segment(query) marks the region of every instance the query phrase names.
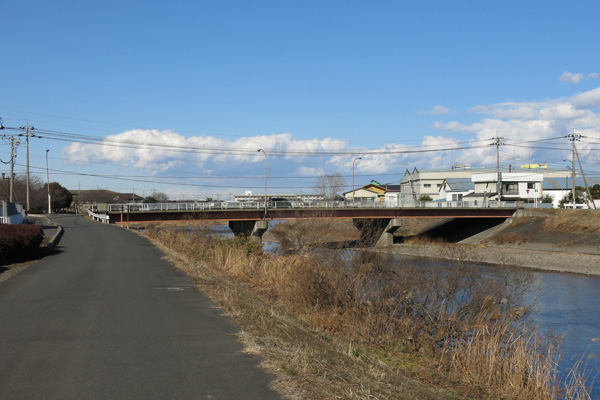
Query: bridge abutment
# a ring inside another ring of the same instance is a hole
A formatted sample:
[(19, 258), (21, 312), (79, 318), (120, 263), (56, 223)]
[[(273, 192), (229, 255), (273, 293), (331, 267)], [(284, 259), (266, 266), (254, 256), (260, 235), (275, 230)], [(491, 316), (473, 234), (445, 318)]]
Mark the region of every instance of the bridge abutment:
[(399, 218), (375, 218), (373, 219), (353, 219), (353, 224), (361, 231), (361, 242), (366, 245), (373, 245), (376, 247), (384, 247), (393, 245), (393, 235), (396, 230), (402, 226), (402, 220)]
[(243, 221), (229, 221), (228, 225), (233, 233), (237, 236), (247, 236), (256, 241), (262, 242), (262, 236), (268, 229), (268, 221), (264, 220), (247, 220)]

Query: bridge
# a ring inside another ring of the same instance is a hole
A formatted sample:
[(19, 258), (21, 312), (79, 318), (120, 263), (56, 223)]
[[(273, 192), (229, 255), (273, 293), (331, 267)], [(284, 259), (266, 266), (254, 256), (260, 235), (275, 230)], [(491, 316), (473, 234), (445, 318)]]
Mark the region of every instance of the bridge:
[(274, 220), (327, 218), (343, 218), (352, 219), (355, 226), (361, 231), (361, 235), (366, 242), (368, 236), (376, 238), (375, 246), (384, 246), (393, 244), (393, 234), (402, 224), (402, 218), (461, 218), (482, 219), (499, 218), (504, 219), (511, 218), (521, 206), (516, 202), (487, 201), (483, 202), (416, 202), (397, 204), (348, 202), (340, 201), (322, 201), (309, 203), (283, 201), (279, 202), (228, 202), (144, 203), (116, 204), (108, 205), (107, 214), (89, 214), (95, 219), (101, 220), (106, 223), (118, 223), (122, 224), (172, 220), (198, 220), (227, 221), (234, 234), (251, 236), (259, 241), (268, 228), (268, 221)]

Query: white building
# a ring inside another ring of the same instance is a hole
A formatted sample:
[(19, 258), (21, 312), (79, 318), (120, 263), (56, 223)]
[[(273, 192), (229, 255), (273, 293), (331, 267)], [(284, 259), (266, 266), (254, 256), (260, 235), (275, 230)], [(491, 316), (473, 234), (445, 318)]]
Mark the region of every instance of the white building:
[[(417, 201), (422, 196), (429, 196), (434, 200), (439, 200), (443, 198), (440, 192), (445, 179), (450, 178), (455, 178), (470, 179), (472, 174), (476, 171), (469, 169), (459, 169), (457, 168), (449, 170), (426, 170), (420, 171), (415, 167), (411, 173), (408, 169), (400, 181), (401, 189), (401, 197), (403, 201)], [(477, 171), (482, 171), (482, 169), (478, 169)]]
[[(415, 167), (412, 172), (407, 169), (401, 181), (401, 202), (409, 202), (418, 200), (421, 196), (426, 195), (430, 196), (434, 200), (445, 200), (450, 201), (454, 196), (448, 196), (448, 192), (444, 187), (444, 182), (450, 179), (455, 179), (455, 182), (462, 181), (471, 181), (471, 177), (476, 174), (492, 174), (494, 179), (488, 182), (487, 188), (480, 188), (481, 193), (487, 193), (488, 200), (491, 195), (496, 195), (496, 168), (471, 168), (468, 164), (459, 169), (458, 165), (451, 169), (437, 170), (424, 170), (420, 171)], [(544, 178), (549, 177), (559, 179), (571, 176), (571, 170), (557, 170), (521, 168), (511, 168), (500, 168), (501, 177), (503, 182), (503, 189), (512, 193), (505, 199), (510, 200), (515, 198), (514, 192), (517, 191), (520, 195), (519, 186), (515, 186), (516, 182), (503, 179), (508, 174), (524, 174), (523, 177), (533, 174), (542, 175)], [(457, 190), (453, 193), (457, 199), (461, 193), (463, 196), (476, 197), (471, 193), (467, 193)], [(535, 193), (530, 188), (530, 201)], [(537, 188), (538, 191), (537, 195), (541, 197), (541, 188)], [(527, 193), (525, 188), (525, 195), (524, 200), (527, 201)]]
[(440, 189), (440, 198), (446, 201), (462, 201), (463, 197), (469, 194), (474, 192), (475, 188), (473, 181), (469, 178), (445, 178)]
[[(570, 193), (572, 192), (572, 177), (557, 178), (545, 177), (542, 185), (543, 195), (550, 195), (553, 199), (552, 203), (554, 208), (559, 208), (561, 200)], [(593, 177), (587, 177), (586, 175), (587, 184), (591, 187), (600, 183), (600, 179)], [(585, 187), (585, 180), (581, 177), (575, 177), (575, 187)], [(596, 209), (600, 208), (600, 200), (593, 200), (596, 205)], [(595, 208), (591, 205), (592, 208)]]
[[(543, 173), (521, 172), (509, 172), (500, 174), (500, 192), (501, 200), (510, 201), (540, 202), (542, 197), (542, 182), (544, 178)], [(493, 173), (473, 174), (471, 179), (474, 184), (474, 193), (467, 196), (471, 200), (499, 200), (498, 191), (498, 173)]]

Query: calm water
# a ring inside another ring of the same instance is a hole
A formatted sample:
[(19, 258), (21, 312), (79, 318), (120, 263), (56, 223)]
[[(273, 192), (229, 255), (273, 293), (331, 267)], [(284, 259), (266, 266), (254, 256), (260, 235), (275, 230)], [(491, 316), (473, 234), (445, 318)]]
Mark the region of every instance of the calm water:
[(576, 361), (583, 358), (588, 364), (588, 369), (590, 373), (589, 382), (594, 381), (592, 399), (600, 398), (600, 379), (593, 379), (599, 374), (600, 358), (600, 341), (592, 342), (594, 338), (600, 337), (600, 278), (571, 274), (564, 274), (544, 272), (536, 272), (535, 276), (543, 291), (538, 312), (533, 315), (534, 321), (541, 327), (549, 329), (561, 335), (565, 335), (563, 341), (564, 348), (562, 361), (560, 365), (563, 370), (573, 366)]

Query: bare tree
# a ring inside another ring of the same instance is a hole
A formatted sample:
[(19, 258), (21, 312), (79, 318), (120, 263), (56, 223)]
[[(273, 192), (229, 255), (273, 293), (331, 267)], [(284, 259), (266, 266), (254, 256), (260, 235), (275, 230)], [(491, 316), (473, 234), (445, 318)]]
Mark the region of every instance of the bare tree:
[(167, 202), (169, 199), (168, 195), (166, 193), (162, 192), (153, 191), (151, 196), (155, 199), (160, 203)]
[(326, 199), (334, 199), (339, 196), (346, 185), (345, 178), (338, 173), (332, 174), (325, 174), (320, 176), (316, 181), (314, 185), (315, 190), (317, 194), (322, 195)]

